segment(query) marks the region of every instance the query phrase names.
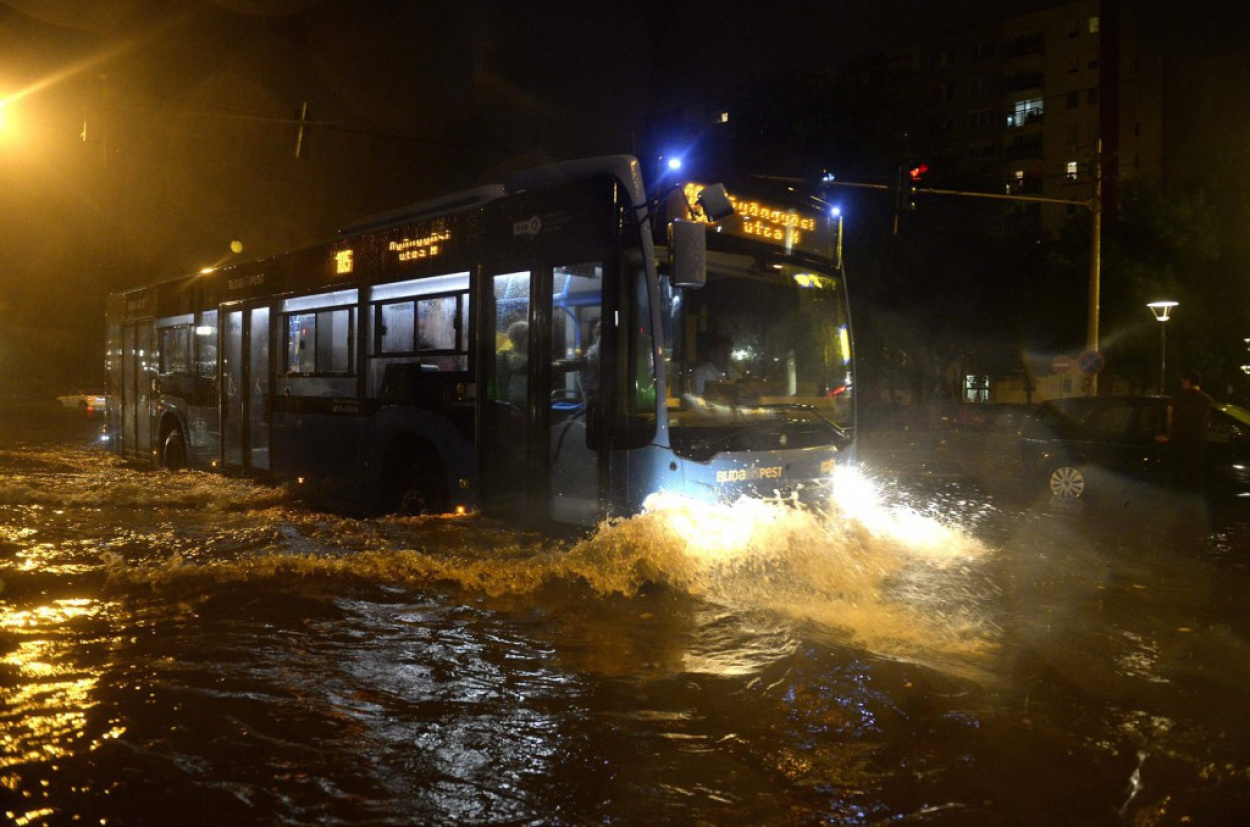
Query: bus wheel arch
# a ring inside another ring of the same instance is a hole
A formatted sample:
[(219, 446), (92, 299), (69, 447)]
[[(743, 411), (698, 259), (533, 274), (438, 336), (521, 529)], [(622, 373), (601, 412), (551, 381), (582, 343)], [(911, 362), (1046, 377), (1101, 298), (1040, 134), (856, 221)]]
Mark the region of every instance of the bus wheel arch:
[(388, 513), (407, 515), (438, 514), (446, 513), (450, 508), (448, 480), (444, 464), (436, 447), (426, 440), (410, 435), (398, 436), (390, 442), (384, 455), (380, 488), (382, 510)]
[(166, 417), (162, 422), (159, 434), (160, 455), (159, 460), (160, 467), (172, 471), (182, 470), (188, 466), (187, 444), (183, 428), (179, 422), (173, 417)]

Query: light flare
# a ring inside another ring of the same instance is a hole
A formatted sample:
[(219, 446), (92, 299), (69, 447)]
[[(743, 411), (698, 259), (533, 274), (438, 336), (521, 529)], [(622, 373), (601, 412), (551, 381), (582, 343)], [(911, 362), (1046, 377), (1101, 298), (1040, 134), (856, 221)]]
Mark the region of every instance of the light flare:
[(961, 531), (905, 505), (887, 505), (878, 485), (859, 468), (852, 466), (839, 466), (834, 473), (832, 502), (836, 512), (847, 518), (852, 518), (877, 537), (893, 542), (912, 556), (925, 558), (933, 564), (965, 559), (970, 553), (969, 537)]
[(757, 533), (776, 524), (778, 513), (763, 501), (743, 497), (731, 507), (707, 503), (667, 492), (658, 492), (648, 496), (644, 503), (644, 513), (659, 515), (673, 532), (685, 542), (690, 553), (694, 556), (710, 562), (723, 562), (742, 557), (750, 549)]

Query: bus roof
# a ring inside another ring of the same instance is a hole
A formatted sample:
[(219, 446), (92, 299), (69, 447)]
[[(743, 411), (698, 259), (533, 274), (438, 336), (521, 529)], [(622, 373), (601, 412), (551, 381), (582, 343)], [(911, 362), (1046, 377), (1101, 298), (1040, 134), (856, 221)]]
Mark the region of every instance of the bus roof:
[(477, 208), (507, 195), (506, 189), (501, 185), (486, 185), (387, 211), (360, 219), (339, 229), (340, 237), (348, 237), (361, 234), (385, 227)]
[(354, 236), (386, 227), (455, 213), (480, 207), (511, 194), (600, 174), (614, 175), (626, 187), (632, 204), (637, 207), (646, 203), (645, 189), (638, 160), (628, 155), (611, 155), (557, 163), (519, 172), (509, 177), (505, 184), (489, 184), (405, 206), (357, 220), (339, 229), (338, 235), (343, 238)]

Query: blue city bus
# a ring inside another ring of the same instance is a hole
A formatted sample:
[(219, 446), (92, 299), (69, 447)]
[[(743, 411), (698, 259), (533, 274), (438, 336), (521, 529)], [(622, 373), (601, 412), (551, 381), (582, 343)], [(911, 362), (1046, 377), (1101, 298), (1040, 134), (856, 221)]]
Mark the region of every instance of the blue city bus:
[(817, 501), (829, 494), (834, 467), (852, 457), (855, 425), (852, 338), (841, 260), (840, 222), (819, 199), (792, 191), (747, 196), (722, 187), (667, 181), (648, 197), (636, 158), (613, 155), (543, 167), (485, 186), (360, 221), (319, 246), (191, 275), (111, 295), (107, 311), (107, 444), (128, 460), (169, 469), (208, 469), (296, 485), (320, 504), (350, 512), (454, 513), (470, 510), (527, 524), (593, 525), (607, 517), (638, 513), (649, 495), (663, 491), (711, 502), (747, 495)]

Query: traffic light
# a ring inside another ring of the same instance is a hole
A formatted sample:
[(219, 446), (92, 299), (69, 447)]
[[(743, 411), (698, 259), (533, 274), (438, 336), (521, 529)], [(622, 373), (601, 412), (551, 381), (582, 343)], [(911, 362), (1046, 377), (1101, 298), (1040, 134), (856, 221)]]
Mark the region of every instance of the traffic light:
[(922, 162), (912, 165), (906, 165), (899, 170), (898, 198), (897, 207), (899, 212), (910, 212), (916, 209), (915, 197), (918, 187), (922, 184), (924, 175), (929, 171), (928, 165)]

